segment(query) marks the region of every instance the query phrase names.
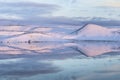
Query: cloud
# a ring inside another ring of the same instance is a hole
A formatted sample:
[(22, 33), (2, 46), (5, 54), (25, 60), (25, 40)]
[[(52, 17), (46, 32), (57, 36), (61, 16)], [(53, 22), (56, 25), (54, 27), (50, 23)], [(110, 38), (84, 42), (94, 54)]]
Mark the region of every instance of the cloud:
[(105, 2), (101, 5), (98, 5), (98, 8), (120, 8), (120, 1), (118, 0), (108, 0), (104, 1)]
[(110, 10), (113, 9), (120, 9), (120, 7), (115, 6), (117, 7), (113, 6), (104, 5), (102, 6), (97, 6), (94, 8), (103, 9), (103, 10), (106, 9)]
[(19, 20), (22, 20), (23, 18), (17, 15), (13, 15), (5, 14), (0, 14), (0, 19), (13, 20), (17, 20), (15, 19)]
[(20, 16), (24, 18), (27, 18), (32, 16), (33, 17), (39, 15), (52, 14), (52, 12), (59, 10), (59, 6), (52, 4), (37, 3), (31, 2), (12, 2), (14, 3), (6, 2), (8, 3), (1, 2), (0, 5), (1, 9), (0, 7), (0, 13), (3, 14), (11, 15), (12, 13), (12, 15), (15, 14), (16, 16)]
[(9, 2), (5, 3), (3, 2), (2, 1), (1, 6), (5, 6), (14, 7), (14, 6), (19, 7), (38, 7), (42, 8), (40, 7), (44, 8), (48, 7), (46, 8), (52, 7), (50, 8), (54, 8), (58, 5), (48, 4), (41, 3), (29, 2), (15, 2), (11, 3)]
[(4, 19), (0, 19), (0, 25), (42, 25), (40, 26), (44, 25), (42, 26), (51, 25), (55, 25), (53, 26), (58, 25), (74, 25), (74, 26), (82, 24), (80, 23), (81, 22), (77, 20), (72, 18), (64, 17), (37, 17), (33, 16), (35, 17), (30, 17), (26, 19), (20, 20), (14, 20), (10, 19), (12, 20)]
[(103, 26), (120, 26), (119, 20), (115, 20), (104, 18), (98, 17), (94, 18), (96, 17), (88, 19), (84, 18), (79, 19), (81, 18), (76, 18), (72, 17), (74, 18), (64, 17), (60, 16), (62, 17), (52, 17), (54, 16), (50, 17), (37, 17), (33, 16), (35, 17), (30, 17), (26, 19), (23, 19), (19, 20), (21, 19), (17, 20), (13, 19), (14, 20), (10, 19), (0, 19), (0, 25), (22, 25), (20, 26), (25, 25), (31, 25), (40, 26), (38, 25), (43, 26), (48, 26), (46, 27), (55, 26), (66, 26), (64, 25), (71, 26), (81, 26), (87, 23), (100, 25)]
[(120, 8), (120, 1), (118, 0), (108, 0), (110, 1), (107, 0), (105, 3), (107, 4), (104, 4), (104, 6), (117, 8)]
[[(97, 20), (102, 18), (97, 18), (100, 17), (103, 12), (96, 11), (99, 12), (98, 15), (91, 16), (95, 20), (89, 20), (89, 21), (84, 18), (88, 17), (89, 19), (89, 16), (95, 12), (96, 10), (100, 10), (98, 8), (91, 10), (93, 9), (86, 7), (82, 7), (85, 9), (81, 9), (81, 8), (78, 4), (74, 5), (72, 5), (72, 4), (68, 6), (66, 2), (64, 1), (61, 2), (64, 4), (60, 4), (51, 2), (40, 1), (44, 3), (37, 2), (39, 3), (32, 1), (34, 2), (27, 1), (29, 2), (27, 2), (21, 1), (23, 2), (17, 1), (19, 2), (0, 2), (0, 25), (13, 25), (11, 24), (18, 25), (45, 25), (49, 24), (56, 25), (65, 25), (80, 26), (81, 24), (88, 23), (94, 23), (103, 24), (110, 23), (107, 25), (111, 25), (111, 23), (107, 22), (101, 22), (102, 20)], [(82, 1), (74, 0), (76, 1), (70, 0), (68, 1), (72, 3), (75, 2), (75, 3), (79, 2), (79, 3)], [(105, 17), (104, 16), (108, 15), (105, 13), (105, 15), (102, 15), (103, 17), (104, 18), (111, 18), (111, 16), (109, 17)], [(84, 15), (78, 19), (75, 17), (77, 14), (78, 18), (79, 16)], [(112, 23), (116, 25), (119, 23), (114, 21)], [(88, 4), (88, 2), (84, 1), (81, 3)], [(61, 1), (57, 1), (55, 2), (59, 2)], [(82, 12), (81, 14), (78, 12)], [(115, 14), (116, 15), (118, 12), (115, 13)], [(82, 22), (81, 20), (82, 17)], [(113, 10), (112, 12), (114, 12)], [(106, 21), (108, 21), (107, 19)], [(100, 8), (100, 5), (99, 6)], [(84, 11), (81, 11), (82, 10)], [(78, 15), (79, 14), (81, 15)]]

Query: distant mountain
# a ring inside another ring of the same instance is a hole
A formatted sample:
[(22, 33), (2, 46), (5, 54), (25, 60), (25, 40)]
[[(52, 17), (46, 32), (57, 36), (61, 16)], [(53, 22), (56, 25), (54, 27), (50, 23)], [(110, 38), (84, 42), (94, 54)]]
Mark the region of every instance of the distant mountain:
[(39, 27), (31, 26), (10, 26), (0, 27), (0, 41), (9, 42), (16, 42), (33, 41), (63, 41), (72, 39), (73, 40), (102, 40), (119, 41), (120, 39), (120, 28), (108, 28), (94, 24), (85, 24), (85, 25), (80, 27), (80, 28), (77, 29), (73, 27), (68, 28), (66, 27), (67, 28), (61, 27), (41, 27), (37, 26)]
[(86, 24), (86, 25), (80, 28), (73, 32), (76, 33), (77, 33), (74, 37), (74, 39), (79, 40), (116, 40), (114, 41), (118, 40), (116, 41), (120, 40), (120, 35), (118, 31), (120, 31), (120, 28), (108, 28), (94, 24)]

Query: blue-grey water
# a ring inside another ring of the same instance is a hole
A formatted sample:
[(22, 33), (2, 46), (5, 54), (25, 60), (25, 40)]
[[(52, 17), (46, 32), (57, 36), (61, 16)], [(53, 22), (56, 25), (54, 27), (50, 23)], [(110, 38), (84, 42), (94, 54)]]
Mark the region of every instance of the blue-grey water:
[(42, 41), (44, 42), (34, 43), (0, 43), (0, 80), (120, 80), (120, 42), (111, 42), (103, 41), (105, 42), (95, 41), (82, 41), (76, 42), (78, 41), (72, 42), (48, 42)]

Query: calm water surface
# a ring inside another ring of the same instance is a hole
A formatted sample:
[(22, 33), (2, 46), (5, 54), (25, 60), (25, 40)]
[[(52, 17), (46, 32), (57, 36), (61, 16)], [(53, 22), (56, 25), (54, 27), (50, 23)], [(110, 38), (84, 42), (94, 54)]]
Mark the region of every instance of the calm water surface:
[(29, 43), (1, 43), (0, 46), (0, 80), (120, 80), (120, 42), (109, 42), (85, 41), (82, 41), (78, 42), (49, 42)]

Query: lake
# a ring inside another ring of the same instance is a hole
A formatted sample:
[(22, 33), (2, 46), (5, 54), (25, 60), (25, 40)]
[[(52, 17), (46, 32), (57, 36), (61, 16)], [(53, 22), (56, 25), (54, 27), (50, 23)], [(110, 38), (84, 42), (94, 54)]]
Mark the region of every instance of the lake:
[(119, 80), (120, 78), (120, 42), (110, 41), (64, 41), (60, 42), (50, 41), (40, 41), (42, 42), (24, 43), (20, 42), (12, 43), (0, 43), (0, 80)]

